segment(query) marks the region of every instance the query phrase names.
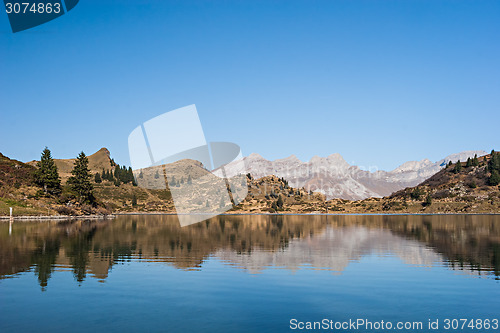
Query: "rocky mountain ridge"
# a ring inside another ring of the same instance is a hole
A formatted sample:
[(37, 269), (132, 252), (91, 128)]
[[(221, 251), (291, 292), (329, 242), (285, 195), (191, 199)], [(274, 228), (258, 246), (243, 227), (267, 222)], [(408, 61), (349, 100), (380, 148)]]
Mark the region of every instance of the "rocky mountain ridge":
[(450, 155), (436, 162), (432, 162), (427, 159), (406, 162), (391, 171), (378, 170), (373, 172), (367, 171), (346, 162), (340, 154), (333, 154), (326, 157), (313, 156), (308, 162), (303, 162), (294, 155), (281, 159), (270, 161), (255, 153), (243, 158), (247, 172), (255, 178), (259, 178), (272, 175), (285, 178), (289, 183), (291, 187), (300, 188), (304, 187), (308, 191), (320, 192), (326, 195), (327, 199), (337, 198), (351, 200), (360, 200), (372, 197), (381, 197), (389, 195), (394, 192), (405, 188), (417, 185), (438, 172), (449, 162), (455, 163), (459, 160), (463, 161), (475, 155), (479, 157), (486, 155), (486, 151), (466, 151), (456, 154)]

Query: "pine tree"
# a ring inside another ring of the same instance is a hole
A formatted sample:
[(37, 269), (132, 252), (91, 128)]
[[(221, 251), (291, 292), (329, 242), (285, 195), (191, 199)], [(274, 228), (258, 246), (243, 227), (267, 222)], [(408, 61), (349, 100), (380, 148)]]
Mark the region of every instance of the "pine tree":
[(127, 171), (127, 173), (128, 181), (133, 183), (135, 182), (135, 178), (131, 167), (129, 167)]
[(432, 203), (432, 198), (430, 194), (429, 193), (426, 197), (426, 198), (423, 204), (425, 206), (430, 206)]
[(123, 166), (120, 168), (120, 180), (124, 183), (128, 183), (130, 181), (128, 177), (127, 167)]
[(37, 164), (38, 168), (35, 173), (35, 180), (36, 184), (40, 186), (44, 189), (44, 193), (47, 194), (58, 195), (61, 191), (61, 183), (57, 167), (52, 157), (49, 149), (46, 146), (41, 155), (41, 160)]
[(115, 179), (119, 180), (120, 178), (120, 166), (117, 164), (115, 167), (113, 176), (114, 176)]
[(88, 159), (82, 150), (82, 152), (78, 156), (75, 162), (73, 170), (71, 171), (72, 175), (68, 180), (68, 184), (73, 191), (78, 195), (78, 199), (80, 203), (88, 203), (92, 204), (95, 202), (95, 198), (93, 194), (93, 187), (90, 181), (91, 175), (88, 166)]
[(462, 169), (461, 161), (459, 159), (456, 164), (454, 169), (454, 173), (460, 173)]
[(159, 173), (157, 170), (154, 176), (155, 179), (159, 179), (160, 177)]
[(496, 153), (493, 149), (489, 162), (488, 163), (488, 170), (493, 173), (493, 171), (499, 171), (500, 173), (500, 153)]
[(98, 184), (102, 182), (102, 181), (101, 177), (99, 173), (96, 173), (95, 176), (95, 182), (98, 183)]
[(141, 168), (139, 175), (139, 179), (143, 179), (143, 172)]
[(472, 166), (472, 159), (471, 161), (470, 156), (467, 160), (466, 164), (466, 168), (468, 168)]
[(192, 179), (190, 175), (189, 175), (187, 180), (187, 184), (191, 185), (192, 183)]
[(488, 184), (491, 186), (495, 186), (500, 184), (500, 175), (499, 171), (495, 170), (494, 169), (491, 173), (491, 175), (488, 181)]
[(137, 198), (134, 192), (132, 199), (132, 206), (135, 207), (137, 206)]
[(475, 167), (479, 166), (479, 161), (477, 155), (476, 153), (472, 161), (472, 165)]
[(278, 196), (277, 202), (278, 203), (276, 203), (279, 208), (282, 208), (283, 206), (283, 200), (281, 194)]

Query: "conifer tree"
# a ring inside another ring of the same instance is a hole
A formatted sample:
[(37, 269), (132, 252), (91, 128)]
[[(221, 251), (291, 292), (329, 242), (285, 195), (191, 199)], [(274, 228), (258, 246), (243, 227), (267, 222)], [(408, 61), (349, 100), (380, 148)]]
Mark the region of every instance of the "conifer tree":
[(476, 153), (472, 161), (472, 165), (476, 167), (479, 166), (479, 161), (477, 155)]
[(73, 170), (71, 171), (72, 175), (68, 180), (68, 184), (73, 191), (78, 195), (78, 199), (80, 203), (88, 203), (92, 204), (96, 201), (93, 192), (93, 187), (90, 181), (91, 176), (90, 171), (88, 167), (88, 159), (82, 150), (78, 156), (75, 162)]
[(472, 159), (471, 161), (470, 156), (467, 160), (466, 164), (466, 168), (468, 168), (472, 166)]
[(135, 183), (135, 178), (131, 167), (129, 167), (127, 171), (127, 175), (129, 183), (130, 182)]
[(98, 182), (98, 184), (102, 182), (102, 181), (101, 177), (99, 173), (96, 173), (95, 175), (95, 179), (94, 179), (97, 184)]
[(500, 153), (497, 153), (493, 150), (492, 150), (490, 158), (487, 165), (486, 172), (491, 172), (491, 174), (488, 180), (488, 184), (492, 186), (496, 186), (496, 185), (500, 184)]
[(500, 153), (496, 153), (493, 149), (489, 162), (488, 163), (488, 169), (491, 173), (493, 170), (500, 171)]
[(500, 174), (497, 170), (493, 170), (491, 173), (491, 175), (488, 181), (488, 184), (492, 186), (495, 186), (500, 184)]
[(430, 194), (429, 193), (426, 197), (425, 201), (424, 202), (424, 206), (430, 206), (432, 203), (432, 198)]
[(118, 164), (115, 166), (114, 173), (114, 178), (119, 180), (120, 178), (120, 167)]
[(38, 168), (35, 173), (35, 181), (37, 185), (41, 186), (44, 190), (44, 194), (50, 194), (55, 195), (61, 193), (61, 183), (57, 167), (52, 157), (49, 149), (46, 146), (41, 155), (41, 160), (37, 164)]
[(462, 169), (461, 161), (459, 159), (456, 164), (454, 169), (454, 173), (460, 173)]
[(137, 206), (137, 198), (134, 192), (132, 199), (132, 206), (135, 207)]
[(278, 203), (276, 203), (279, 208), (282, 208), (283, 206), (283, 199), (281, 195), (281, 193), (278, 197), (277, 202)]

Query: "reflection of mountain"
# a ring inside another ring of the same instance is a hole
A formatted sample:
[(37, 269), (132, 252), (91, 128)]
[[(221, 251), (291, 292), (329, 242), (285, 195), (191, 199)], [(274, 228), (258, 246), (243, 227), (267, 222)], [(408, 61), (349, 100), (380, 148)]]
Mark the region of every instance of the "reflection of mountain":
[(291, 241), (286, 251), (269, 251), (261, 250), (253, 251), (251, 255), (242, 255), (230, 250), (224, 249), (217, 252), (216, 256), (256, 273), (266, 267), (281, 267), (294, 270), (304, 267), (316, 269), (326, 269), (341, 272), (353, 261), (357, 261), (366, 255), (375, 254), (385, 255), (392, 254), (397, 256), (409, 264), (422, 266), (431, 266), (437, 262), (442, 262), (443, 258), (433, 250), (418, 242), (395, 235), (386, 229), (373, 229), (363, 226), (347, 226), (349, 227), (329, 228), (320, 235), (303, 239), (295, 239)]
[(220, 216), (199, 224), (181, 228), (173, 216), (122, 216), (113, 221), (75, 221), (63, 223), (14, 223), (12, 234), (8, 234), (8, 223), (0, 224), (0, 277), (6, 277), (32, 269), (38, 277), (41, 286), (45, 287), (54, 270), (71, 270), (77, 281), (82, 282), (89, 273), (100, 280), (106, 279), (113, 265), (130, 260), (136, 260), (165, 263), (181, 269), (199, 269), (208, 256), (214, 256), (234, 266), (246, 269), (252, 272), (259, 272), (270, 266), (293, 270), (302, 269), (324, 269), (341, 272), (352, 262), (371, 254), (397, 256), (410, 265), (429, 266), (441, 263), (471, 271), (499, 274), (500, 264), (500, 238), (499, 217), (495, 216), (249, 216)]

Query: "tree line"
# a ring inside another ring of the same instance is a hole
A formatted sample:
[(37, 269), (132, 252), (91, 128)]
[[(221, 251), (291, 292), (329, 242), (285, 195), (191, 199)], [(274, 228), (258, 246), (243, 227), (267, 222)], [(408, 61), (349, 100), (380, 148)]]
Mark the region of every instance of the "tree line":
[(103, 169), (101, 173), (96, 173), (94, 179), (95, 183), (101, 183), (105, 180), (112, 182), (117, 186), (123, 183), (124, 184), (130, 183), (135, 186), (137, 185), (134, 176), (133, 172), (131, 167), (121, 166), (117, 164), (114, 169), (114, 171), (107, 170)]

